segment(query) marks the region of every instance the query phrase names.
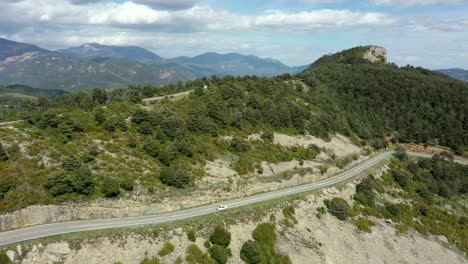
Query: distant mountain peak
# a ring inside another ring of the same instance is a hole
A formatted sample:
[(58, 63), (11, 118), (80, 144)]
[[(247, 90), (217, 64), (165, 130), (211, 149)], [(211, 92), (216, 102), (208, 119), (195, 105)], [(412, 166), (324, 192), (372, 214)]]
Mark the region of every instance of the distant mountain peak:
[(0, 39), (0, 60), (3, 60), (10, 57), (14, 57), (19, 56), (25, 53), (32, 52), (45, 52), (47, 51), (43, 49), (34, 45), (25, 43), (17, 42), (1, 38)]
[(85, 43), (77, 47), (73, 47), (65, 49), (59, 50), (57, 51), (67, 56), (83, 59), (106, 58), (115, 58), (131, 60), (135, 60), (140, 62), (151, 63), (159, 63), (162, 59), (157, 55), (143, 48), (135, 46), (115, 46), (105, 45), (97, 43)]

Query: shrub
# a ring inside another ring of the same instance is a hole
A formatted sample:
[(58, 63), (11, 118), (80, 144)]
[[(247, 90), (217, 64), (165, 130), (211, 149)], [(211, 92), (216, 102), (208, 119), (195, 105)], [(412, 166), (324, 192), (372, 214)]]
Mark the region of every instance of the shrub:
[(242, 247), (240, 253), (241, 258), (245, 263), (250, 264), (267, 263), (267, 261), (265, 255), (262, 250), (258, 242), (253, 241), (249, 241), (245, 242)]
[(330, 201), (331, 200), (325, 200), (325, 204), (329, 212), (336, 217), (341, 220), (345, 220), (350, 216), (351, 212), (351, 208), (347, 202), (344, 199), (340, 198), (334, 198)]
[(354, 196), (354, 200), (355, 200), (361, 204), (367, 206), (373, 207), (375, 204), (375, 196), (373, 183), (373, 179), (374, 178), (368, 177), (356, 186), (356, 192)]
[(411, 179), (411, 175), (409, 172), (402, 170), (393, 170), (392, 174), (394, 179), (402, 188), (406, 189), (410, 184)]
[(71, 156), (66, 156), (62, 162), (62, 166), (65, 170), (70, 171), (76, 170), (76, 169), (80, 168), (81, 164), (81, 162), (75, 157), (71, 155)]
[(159, 144), (156, 140), (148, 139), (147, 139), (144, 144), (143, 147), (144, 151), (149, 155), (154, 158), (158, 157), (160, 149), (159, 148)]
[(286, 218), (290, 218), (294, 216), (295, 212), (295, 210), (293, 206), (287, 206), (283, 208), (283, 213), (285, 217)]
[(208, 239), (207, 238), (204, 242), (204, 246), (206, 249), (210, 249), (212, 245), (211, 244), (210, 240)]
[(245, 262), (250, 263), (274, 263), (287, 264), (291, 263), (291, 262), (288, 256), (284, 256), (275, 251), (274, 246), (276, 242), (276, 237), (274, 225), (270, 223), (259, 223), (252, 233), (252, 237), (254, 238), (254, 242), (250, 241), (246, 242), (243, 246), (241, 250), (241, 257)]
[(187, 263), (202, 264), (214, 264), (214, 262), (212, 258), (207, 254), (203, 253), (201, 249), (196, 245), (192, 244), (187, 247), (186, 254), (187, 254), (186, 259)]
[(2, 144), (0, 142), (0, 162), (7, 161), (9, 158)]
[(324, 207), (320, 207), (315, 210), (317, 210), (317, 214), (316, 215), (319, 219), (323, 217), (322, 216), (326, 213), (326, 211)]
[(231, 235), (229, 231), (223, 227), (221, 226), (217, 226), (219, 227), (216, 227), (210, 237), (210, 242), (214, 245), (219, 245), (224, 247), (228, 247), (230, 243), (231, 239)]
[(359, 218), (355, 223), (359, 230), (370, 233), (372, 232), (371, 227), (374, 226), (375, 226), (375, 222), (368, 220), (364, 218)]
[(273, 133), (269, 131), (265, 131), (261, 136), (262, 139), (269, 142), (274, 142), (274, 135)]
[(391, 205), (386, 206), (386, 211), (390, 213), (390, 215), (391, 215), (395, 217), (400, 215), (401, 211), (400, 206), (396, 204), (389, 204)]
[(140, 133), (144, 135), (149, 135), (153, 133), (153, 129), (151, 123), (147, 122), (142, 122), (142, 123), (138, 125), (137, 130)]
[(131, 191), (133, 190), (135, 185), (135, 181), (127, 175), (126, 174), (122, 176), (119, 183), (120, 187), (126, 191)]
[(139, 263), (142, 264), (159, 264), (161, 263), (159, 259), (160, 258), (154, 257), (150, 259), (147, 257), (146, 257)]
[(54, 197), (69, 193), (72, 193), (74, 190), (73, 182), (69, 175), (65, 174), (66, 173), (62, 173), (48, 178), (45, 183), (44, 186)]
[(187, 232), (187, 236), (190, 241), (195, 242), (196, 240), (196, 234), (195, 230), (191, 229)]
[(183, 169), (179, 168), (178, 167), (175, 171), (171, 168), (162, 168), (160, 172), (159, 179), (160, 177), (161, 182), (167, 185), (172, 186), (173, 186), (180, 189), (186, 187), (186, 186), (190, 181), (190, 177)]
[(216, 244), (211, 247), (209, 251), (211, 256), (217, 263), (221, 264), (225, 264), (230, 256), (230, 250), (227, 248), (223, 246), (219, 245)]
[(270, 223), (261, 223), (257, 225), (252, 234), (253, 239), (263, 245), (267, 245), (269, 247), (273, 247), (276, 241), (276, 237), (274, 225)]
[(120, 189), (118, 181), (110, 177), (107, 177), (103, 179), (101, 190), (105, 197), (115, 197), (119, 195), (120, 193)]
[(7, 255), (5, 251), (1, 250), (3, 251), (0, 251), (0, 264), (13, 264), (13, 263)]
[(75, 173), (75, 179), (73, 183), (74, 189), (74, 191), (80, 194), (88, 195), (94, 192), (94, 179), (93, 177), (90, 169), (84, 166), (81, 166)]
[(176, 247), (172, 244), (168, 242), (166, 242), (163, 247), (158, 253), (159, 256), (165, 256), (173, 252), (175, 248)]
[(244, 152), (248, 150), (249, 149), (249, 145), (248, 142), (242, 139), (238, 138), (233, 138), (231, 141), (229, 148), (230, 151), (237, 152)]

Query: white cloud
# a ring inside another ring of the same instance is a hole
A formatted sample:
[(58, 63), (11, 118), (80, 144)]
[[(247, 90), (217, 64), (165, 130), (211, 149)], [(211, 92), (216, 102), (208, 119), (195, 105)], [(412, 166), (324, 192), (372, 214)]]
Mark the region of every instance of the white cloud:
[(379, 5), (395, 5), (402, 6), (421, 5), (425, 5), (446, 4), (455, 4), (468, 3), (468, 0), (369, 0), (373, 3)]
[[(132, 0), (132, 2), (145, 5), (152, 8), (157, 9), (172, 10), (176, 10), (187, 9), (192, 7), (201, 0)], [(83, 5), (89, 4), (93, 4), (101, 2), (112, 2), (112, 0), (68, 0), (75, 4)], [(9, 1), (22, 1), (20, 0), (6, 0)]]
[(296, 13), (287, 13), (280, 11), (271, 11), (268, 13), (254, 18), (252, 25), (257, 28), (266, 29), (292, 30), (303, 31), (310, 31), (350, 27), (367, 25), (366, 26), (384, 25), (392, 23), (396, 20), (395, 19), (382, 13), (370, 12), (358, 12), (347, 10), (341, 10), (324, 9), (320, 10), (307, 11)]
[(464, 31), (468, 31), (468, 17), (462, 17), (456, 20), (450, 19), (439, 19), (431, 18), (425, 19), (409, 20), (407, 27), (410, 31), (448, 31), (446, 32), (454, 31), (458, 31), (462, 32)]
[[(0, 4), (0, 22), (29, 26), (36, 26), (40, 23), (55, 27), (68, 27), (88, 25), (106, 25), (116, 27), (143, 28), (147, 30), (170, 32), (200, 32), (239, 29), (255, 30), (304, 31), (331, 30), (339, 28), (362, 26), (384, 25), (392, 22), (393, 18), (383, 13), (325, 9), (290, 13), (280, 11), (270, 12), (254, 16), (249, 16), (209, 7), (194, 6), (187, 9), (177, 10), (165, 10), (155, 9), (143, 4), (134, 3), (139, 1), (119, 3), (113, 2), (101, 2), (84, 5), (74, 4), (65, 0), (42, 0), (39, 6), (35, 0), (25, 0), (21, 2), (6, 4)], [(159, 0), (150, 2), (161, 4), (168, 1)], [(193, 3), (196, 1), (177, 1), (187, 3)]]

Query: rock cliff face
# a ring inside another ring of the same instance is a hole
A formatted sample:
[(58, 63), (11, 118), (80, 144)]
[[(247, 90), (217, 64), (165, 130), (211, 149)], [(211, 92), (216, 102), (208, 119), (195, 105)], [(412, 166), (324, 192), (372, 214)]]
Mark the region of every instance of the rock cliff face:
[[(445, 237), (422, 236), (415, 231), (402, 236), (394, 229), (394, 223), (373, 218), (377, 223), (372, 233), (362, 233), (350, 222), (343, 222), (328, 214), (317, 218), (317, 208), (323, 205), (323, 200), (335, 197), (341, 197), (351, 202), (357, 181), (348, 184), (340, 190), (333, 188), (325, 189), (319, 193), (310, 194), (295, 202), (295, 217), (298, 221), (294, 224), (285, 224), (285, 219), (281, 204), (266, 210), (265, 215), (254, 219), (247, 218), (227, 227), (232, 235), (230, 246), (232, 255), (227, 262), (232, 264), (244, 262), (240, 259), (240, 251), (244, 242), (252, 239), (252, 230), (261, 222), (270, 222), (273, 214), (277, 237), (276, 249), (283, 254), (289, 255), (293, 263), (430, 263), (445, 263), (464, 264), (468, 263), (464, 256), (448, 244)], [(130, 234), (119, 237), (82, 238), (78, 241), (60, 241), (44, 244), (27, 245), (8, 251), (8, 256), (19, 263), (30, 264), (55, 263), (53, 262), (70, 263), (110, 264), (120, 261), (127, 264), (139, 264), (147, 253), (149, 257), (156, 256), (167, 241), (175, 246), (174, 252), (160, 258), (165, 263), (174, 263), (179, 258), (185, 260), (186, 248), (192, 243), (188, 240), (186, 232), (192, 227), (179, 228), (162, 229), (157, 235), (152, 233), (147, 235), (135, 234)], [(195, 244), (206, 252), (203, 243), (206, 238), (201, 235), (207, 232), (198, 229)]]
[(368, 51), (364, 54), (363, 58), (368, 60), (373, 63), (378, 62), (387, 62), (387, 59), (388, 53), (386, 49), (382, 47), (376, 46), (369, 46)]

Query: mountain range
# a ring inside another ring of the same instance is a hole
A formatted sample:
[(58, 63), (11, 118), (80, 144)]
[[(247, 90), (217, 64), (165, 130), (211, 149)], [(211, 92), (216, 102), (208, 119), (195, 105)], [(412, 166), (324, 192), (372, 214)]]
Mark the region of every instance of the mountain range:
[(212, 52), (193, 57), (182, 57), (167, 59), (161, 57), (143, 48), (134, 46), (108, 46), (95, 43), (89, 43), (76, 47), (54, 51), (50, 51), (30, 44), (17, 42), (0, 38), (0, 84), (7, 85), (18, 83), (34, 87), (49, 89), (60, 89), (70, 91), (86, 89), (94, 87), (109, 88), (125, 87), (131, 84), (151, 84), (156, 85), (211, 76), (244, 75), (272, 76), (287, 73), (296, 74), (307, 68), (309, 66), (290, 67), (276, 60), (243, 55), (235, 53), (221, 54)]
[(468, 81), (468, 70), (466, 70), (458, 68), (453, 68), (451, 69), (445, 69), (435, 70), (437, 71), (448, 75), (454, 78), (465, 81)]

